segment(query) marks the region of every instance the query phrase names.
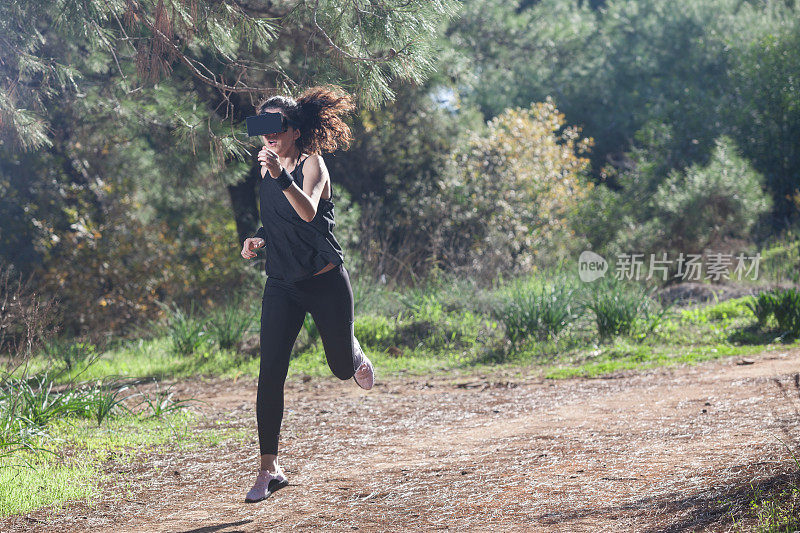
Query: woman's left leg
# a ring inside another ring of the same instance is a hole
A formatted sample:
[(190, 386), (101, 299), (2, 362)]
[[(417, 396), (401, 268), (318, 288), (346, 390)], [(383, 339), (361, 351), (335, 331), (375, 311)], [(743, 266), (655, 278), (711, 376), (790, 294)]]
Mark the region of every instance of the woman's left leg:
[(361, 353), (356, 347), (354, 340), (354, 305), (352, 289), (348, 273), (342, 263), (331, 270), (294, 284), (301, 290), (304, 307), (309, 310), (322, 340), (328, 364), (335, 376), (342, 380), (350, 379), (362, 362)]

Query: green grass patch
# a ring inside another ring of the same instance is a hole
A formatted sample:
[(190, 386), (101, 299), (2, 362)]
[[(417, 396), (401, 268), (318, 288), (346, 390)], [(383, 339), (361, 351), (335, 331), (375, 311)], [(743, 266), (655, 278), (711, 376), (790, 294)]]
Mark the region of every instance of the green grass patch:
[(750, 510), (757, 520), (757, 525), (755, 530), (759, 533), (790, 533), (800, 530), (800, 490), (796, 486), (786, 487), (773, 497), (763, 496), (760, 490), (756, 490), (755, 494), (750, 503)]
[(46, 506), (57, 505), (70, 500), (83, 500), (90, 503), (97, 494), (101, 478), (97, 461), (87, 461), (80, 457), (65, 461), (49, 454), (41, 454), (35, 455), (28, 452), (0, 458), (0, 516), (19, 515)]
[(250, 440), (253, 432), (230, 426), (225, 420), (214, 421), (214, 425), (201, 431), (193, 430), (202, 419), (189, 411), (176, 411), (155, 419), (145, 419), (135, 416), (126, 416), (110, 419), (99, 425), (88, 419), (65, 418), (52, 422), (45, 433), (32, 442), (34, 447), (44, 450), (38, 453), (19, 451), (0, 459), (0, 516), (16, 515), (47, 506), (58, 506), (71, 501), (83, 501), (91, 506), (98, 500), (102, 484), (107, 480), (103, 473), (104, 462), (113, 461), (118, 464), (144, 463), (148, 454), (174, 450), (187, 450), (216, 446), (227, 440), (244, 443)]
[[(237, 375), (257, 373), (257, 359), (231, 350), (219, 349), (211, 345), (203, 345), (191, 355), (179, 355), (171, 349), (172, 344), (170, 338), (163, 337), (127, 344), (104, 353), (90, 364), (77, 364), (70, 369), (56, 367), (61, 370), (56, 381), (60, 383), (99, 380), (110, 376), (136, 378), (154, 378), (160, 380), (171, 378), (185, 378), (199, 375), (236, 377)], [(36, 374), (52, 366), (52, 361), (40, 356), (34, 359), (27, 368), (28, 374)]]
[(690, 347), (678, 345), (674, 346), (665, 345), (656, 347), (644, 345), (631, 345), (623, 338), (612, 346), (600, 348), (589, 353), (582, 362), (567, 366), (556, 365), (543, 369), (544, 377), (554, 379), (581, 377), (591, 378), (614, 373), (624, 370), (645, 369), (661, 366), (671, 366), (683, 364), (692, 364), (730, 356), (746, 356), (766, 351), (781, 350), (795, 346), (800, 346), (800, 341), (792, 344), (748, 345), (738, 346), (720, 343), (715, 345), (695, 346)]
[[(548, 377), (596, 376), (621, 370), (700, 361), (728, 355), (747, 355), (773, 346), (778, 332), (754, 328), (755, 318), (743, 298), (695, 309), (670, 309), (653, 331), (613, 337), (608, 343), (598, 342), (591, 320), (585, 317), (574, 324), (565, 335), (541, 340), (535, 337), (526, 339), (514, 350), (509, 349), (502, 324), (490, 317), (470, 310), (447, 311), (431, 300), (419, 299), (416, 309), (403, 309), (394, 317), (369, 314), (357, 317), (355, 330), (362, 346), (384, 376), (422, 374), (501, 365), (540, 365)], [(110, 376), (165, 379), (178, 379), (201, 375), (227, 377), (258, 376), (259, 358), (203, 344), (192, 356), (175, 355), (168, 337), (149, 340), (141, 340), (105, 353), (90, 366), (75, 364), (59, 378), (60, 383), (71, 379), (94, 380)], [(322, 344), (318, 341), (293, 354), (288, 376), (307, 375), (325, 377), (330, 375)], [(47, 361), (41, 358), (30, 370), (45, 368)]]
[[(744, 355), (774, 345), (781, 339), (774, 320), (760, 325), (749, 305), (751, 296), (688, 309), (658, 307), (644, 291), (618, 283), (590, 286), (578, 284), (563, 272), (554, 277), (544, 273), (502, 283), (491, 289), (480, 289), (463, 280), (441, 278), (399, 293), (378, 284), (355, 288), (357, 306), (355, 334), (383, 376), (456, 371), (501, 365), (530, 365), (540, 367), (550, 377), (595, 376), (622, 370), (705, 360), (726, 355)], [(256, 310), (241, 311), (235, 306), (218, 312), (205, 322), (211, 324), (216, 316), (217, 337), (226, 341), (200, 342), (190, 355), (175, 349), (176, 343), (168, 327), (164, 327), (159, 338), (133, 340), (103, 354), (87, 368), (82, 350), (67, 350), (37, 358), (28, 372), (34, 373), (58, 362), (63, 372), (58, 381), (103, 379), (109, 376), (136, 378), (177, 379), (200, 376), (257, 377), (260, 358), (231, 349), (221, 349), (219, 344), (234, 345), (241, 334), (257, 334), (259, 324), (244, 319)], [(289, 375), (331, 376), (320, 340), (309, 322), (301, 331), (291, 357)], [(596, 302), (596, 309), (565, 319), (563, 310), (576, 302)], [(503, 316), (514, 320), (498, 319), (497, 310), (510, 302), (516, 305)], [(600, 335), (597, 313), (602, 314), (605, 333)], [(558, 293), (557, 287), (568, 287), (576, 293)], [(176, 312), (172, 321), (180, 325), (182, 315)]]
[[(355, 333), (367, 353), (385, 371), (430, 372), (480, 361), (487, 352), (496, 352), (504, 334), (498, 321), (470, 310), (447, 311), (433, 298), (423, 298), (421, 304), (400, 310), (396, 316), (389, 317), (372, 314), (359, 315), (355, 322)], [(223, 350), (212, 344), (202, 344), (190, 355), (180, 355), (173, 348), (173, 342), (168, 335), (157, 338), (134, 341), (103, 353), (94, 360), (61, 365), (51, 357), (37, 357), (27, 368), (28, 374), (35, 374), (54, 367), (59, 372), (55, 380), (59, 383), (100, 380), (109, 377), (132, 378), (177, 379), (200, 376), (238, 377), (243, 376), (256, 377), (259, 370), (259, 358), (232, 350)], [(318, 340), (305, 343), (301, 338), (292, 354), (289, 375), (330, 375), (322, 343)], [(300, 338), (306, 334), (301, 330)]]
[(191, 429), (197, 422), (197, 416), (187, 411), (178, 411), (157, 419), (149, 419), (143, 420), (138, 417), (128, 416), (113, 418), (99, 425), (90, 420), (62, 419), (53, 423), (48, 432), (53, 440), (71, 448), (80, 448), (85, 451), (120, 452), (127, 450), (136, 450), (141, 451), (167, 444), (179, 446), (192, 440)]
[(752, 297), (748, 296), (728, 300), (714, 304), (691, 309), (682, 310), (680, 313), (681, 318), (687, 322), (706, 323), (713, 321), (725, 321), (731, 319), (742, 318), (751, 320), (756, 317), (748, 306), (748, 302), (752, 301)]

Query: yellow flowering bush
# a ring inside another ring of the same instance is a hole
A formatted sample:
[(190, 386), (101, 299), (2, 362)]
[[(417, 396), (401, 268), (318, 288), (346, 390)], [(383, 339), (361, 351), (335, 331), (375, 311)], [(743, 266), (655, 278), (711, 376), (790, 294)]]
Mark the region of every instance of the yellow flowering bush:
[(493, 278), (500, 271), (527, 271), (546, 264), (554, 264), (568, 253), (572, 232), (569, 226), (569, 216), (593, 186), (583, 178), (590, 160), (580, 156), (589, 151), (593, 143), (591, 138), (580, 138), (580, 127), (565, 127), (564, 115), (558, 111), (552, 99), (548, 97), (545, 102), (533, 103), (530, 108), (511, 108), (489, 121), (484, 131), (472, 131), (451, 157), (448, 170), (439, 181), (428, 205), (429, 212), (438, 221), (431, 226), (437, 259), (446, 265), (465, 268), (473, 275), (484, 273)]
[(185, 220), (178, 230), (163, 218), (144, 222), (134, 214), (138, 206), (130, 195), (118, 194), (119, 201), (108, 206), (106, 220), (98, 225), (85, 216), (72, 224), (71, 231), (54, 232), (51, 237), (55, 243), (45, 250), (45, 260), (35, 273), (43, 292), (57, 297), (64, 312), (63, 327), (72, 334), (88, 334), (93, 338), (110, 333), (124, 334), (147, 319), (157, 318), (164, 313), (158, 302), (175, 302), (183, 306), (192, 301), (205, 312), (246, 281), (254, 265), (241, 258), (234, 225), (224, 203), (204, 206), (203, 220)]

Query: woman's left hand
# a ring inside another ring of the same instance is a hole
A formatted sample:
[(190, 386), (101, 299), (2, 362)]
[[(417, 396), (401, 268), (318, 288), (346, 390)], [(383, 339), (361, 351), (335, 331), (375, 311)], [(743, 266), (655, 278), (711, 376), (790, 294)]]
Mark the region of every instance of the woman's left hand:
[(278, 178), (281, 174), (282, 170), (282, 166), (279, 161), (278, 154), (271, 150), (264, 145), (258, 155), (258, 159), (261, 165), (261, 174), (262, 178), (266, 177), (266, 173), (269, 172), (270, 176), (274, 179)]

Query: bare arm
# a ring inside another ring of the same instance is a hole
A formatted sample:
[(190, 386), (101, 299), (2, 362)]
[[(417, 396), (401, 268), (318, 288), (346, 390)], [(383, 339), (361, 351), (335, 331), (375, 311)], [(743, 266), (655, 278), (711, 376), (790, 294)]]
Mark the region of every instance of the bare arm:
[(307, 222), (312, 221), (316, 214), (319, 202), (327, 180), (329, 180), (329, 174), (321, 155), (315, 154), (309, 156), (303, 167), (303, 187), (301, 190), (295, 182), (289, 187), (283, 191), (290, 203), (301, 218)]

